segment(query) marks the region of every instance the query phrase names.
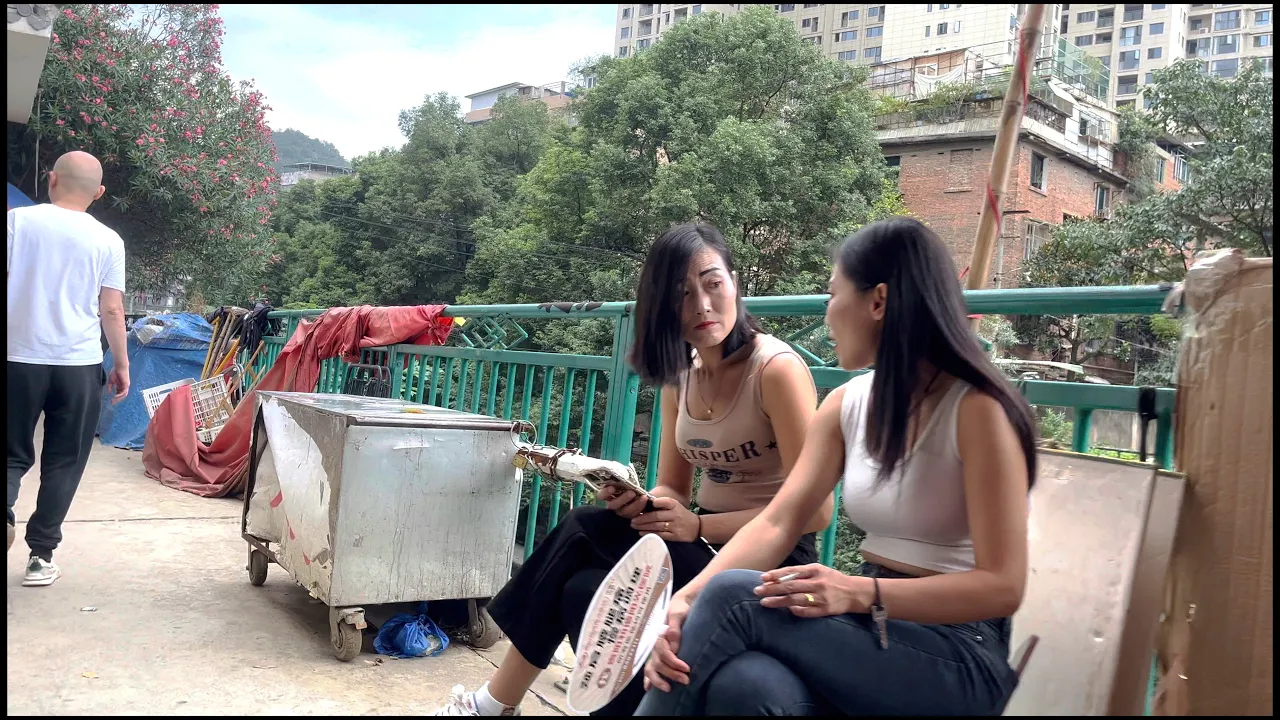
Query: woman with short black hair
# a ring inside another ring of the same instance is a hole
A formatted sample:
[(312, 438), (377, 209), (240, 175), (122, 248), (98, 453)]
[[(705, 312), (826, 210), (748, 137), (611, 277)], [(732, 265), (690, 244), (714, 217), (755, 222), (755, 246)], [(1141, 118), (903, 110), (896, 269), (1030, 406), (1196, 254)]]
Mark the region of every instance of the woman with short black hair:
[[(1008, 663), (1011, 620), (1022, 600), (1027, 574), (1027, 495), (1036, 473), (1035, 426), (1029, 405), (988, 358), (968, 326), (964, 299), (947, 249), (932, 231), (914, 219), (894, 218), (869, 225), (845, 240), (838, 254), (825, 318), (842, 368), (856, 370), (874, 366), (874, 372), (855, 377), (825, 399), (807, 433), (802, 454), (775, 499), (728, 543), (705, 570), (673, 596), (664, 633), (644, 669), (647, 694), (636, 715), (1000, 715), (1018, 680)], [(842, 480), (843, 508), (866, 535), (860, 550), (865, 562), (852, 576), (818, 564), (791, 565), (783, 559), (815, 510)]]
[[(805, 430), (816, 406), (816, 392), (806, 364), (786, 343), (763, 333), (742, 302), (730, 252), (719, 231), (706, 224), (686, 224), (671, 228), (654, 242), (642, 271), (636, 306), (636, 341), (629, 359), (641, 378), (660, 389), (662, 430), (653, 509), (645, 513), (646, 497), (630, 491), (616, 495), (607, 487), (597, 497), (607, 505), (576, 507), (557, 525), (487, 608), (513, 644), (507, 656), (487, 684), (472, 693), (456, 685), (451, 701), (437, 715), (519, 715), (519, 703), (566, 635), (574, 645), (594, 593), (610, 570), (643, 534), (656, 534), (665, 541), (672, 559), (674, 587), (681, 587), (701, 571), (713, 557), (700, 538), (719, 548), (769, 503), (799, 455)], [(818, 504), (785, 555), (788, 565), (816, 561), (815, 533), (829, 524), (833, 509), (831, 495)], [(632, 715), (644, 692), (639, 676), (597, 715)], [(693, 499), (695, 468), (703, 471), (694, 511), (689, 509)]]

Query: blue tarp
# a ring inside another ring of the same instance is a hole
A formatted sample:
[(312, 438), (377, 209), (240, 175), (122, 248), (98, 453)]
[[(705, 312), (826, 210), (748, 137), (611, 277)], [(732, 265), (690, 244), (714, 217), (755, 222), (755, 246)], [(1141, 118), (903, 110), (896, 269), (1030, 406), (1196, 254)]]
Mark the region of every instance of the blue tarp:
[(8, 183), (8, 206), (10, 209), (34, 205), (35, 203), (31, 200), (20, 190), (11, 183)]
[[(142, 390), (181, 380), (199, 378), (212, 336), (212, 327), (199, 315), (188, 313), (150, 316), (137, 320), (128, 334), (127, 348), (130, 364), (131, 387), (128, 396), (114, 406), (105, 392), (98, 430), (102, 444), (129, 449), (142, 449), (149, 420), (142, 396)], [(108, 353), (103, 364), (109, 374), (112, 367), (112, 359)]]

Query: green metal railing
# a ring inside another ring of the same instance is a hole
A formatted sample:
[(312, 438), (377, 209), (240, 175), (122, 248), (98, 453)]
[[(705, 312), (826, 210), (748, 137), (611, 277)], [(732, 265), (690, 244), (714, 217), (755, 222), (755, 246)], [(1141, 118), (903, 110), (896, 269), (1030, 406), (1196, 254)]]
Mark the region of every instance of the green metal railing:
[[(445, 346), (400, 345), (363, 351), (362, 361), (390, 367), (392, 397), (505, 418), (536, 419), (537, 441), (546, 442), (554, 435), (554, 445), (579, 448), (594, 456), (621, 462), (642, 462), (647, 487), (656, 483), (662, 417), (658, 402), (650, 411), (647, 449), (637, 458), (633, 449), (640, 381), (625, 360), (634, 338), (633, 302), (569, 303), (448, 307), (446, 316), (467, 319)], [(964, 294), (971, 313), (1007, 315), (1159, 314), (1169, 286), (972, 290)], [(819, 389), (837, 388), (855, 374), (835, 367), (824, 336), (809, 340), (821, 326), (827, 295), (748, 298), (745, 305), (756, 317), (799, 329), (784, 336), (806, 359)], [(1091, 414), (1098, 410), (1137, 412), (1139, 388), (1045, 381), (1018, 382), (1030, 404), (1075, 409), (1074, 451), (1088, 452)], [(521, 320), (610, 320), (614, 328), (610, 354), (597, 356), (515, 350), (530, 337)], [(534, 548), (543, 483), (550, 483), (552, 494), (547, 529), (558, 523), (565, 494), (561, 482), (531, 476), (523, 546), (526, 557)], [(1155, 462), (1162, 467), (1173, 467), (1173, 389), (1157, 389)], [(319, 316), (323, 310), (275, 311), (269, 317), (282, 321), (282, 335), (269, 338), (253, 367), (255, 375), (270, 367), (303, 318)], [(323, 362), (317, 392), (342, 392), (348, 366), (335, 357)], [(837, 524), (835, 517), (823, 535), (822, 562), (832, 564)], [(581, 503), (585, 490), (578, 483), (568, 495), (570, 508)], [(600, 401), (604, 403), (603, 417), (597, 422)], [(596, 424), (601, 431), (598, 443), (593, 435)], [(805, 324), (802, 318), (820, 318)]]

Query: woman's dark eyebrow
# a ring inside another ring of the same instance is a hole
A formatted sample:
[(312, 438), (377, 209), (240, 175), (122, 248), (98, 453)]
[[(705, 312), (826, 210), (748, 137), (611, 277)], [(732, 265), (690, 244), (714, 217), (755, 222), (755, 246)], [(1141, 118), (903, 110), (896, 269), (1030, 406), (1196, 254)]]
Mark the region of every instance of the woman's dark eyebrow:
[(698, 276), (700, 278), (708, 274), (722, 270), (718, 267), (712, 267), (707, 269), (700, 272)]

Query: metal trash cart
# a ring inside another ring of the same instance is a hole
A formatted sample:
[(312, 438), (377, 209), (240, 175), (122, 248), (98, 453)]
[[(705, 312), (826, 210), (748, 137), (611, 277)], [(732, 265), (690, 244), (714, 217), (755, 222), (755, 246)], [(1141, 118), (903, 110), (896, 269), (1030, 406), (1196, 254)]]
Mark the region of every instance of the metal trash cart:
[(468, 600), (469, 644), (480, 649), (492, 646), (501, 635), (483, 606), (509, 579), (513, 560), (521, 478), (515, 463), (520, 433), (532, 430), (529, 424), (389, 399), (345, 395), (259, 391), (242, 519), (242, 535), (249, 545), (247, 568), (252, 585), (264, 584), (269, 562), (278, 564), (328, 608), (333, 653), (346, 662), (360, 654), (365, 606), (439, 600)]

